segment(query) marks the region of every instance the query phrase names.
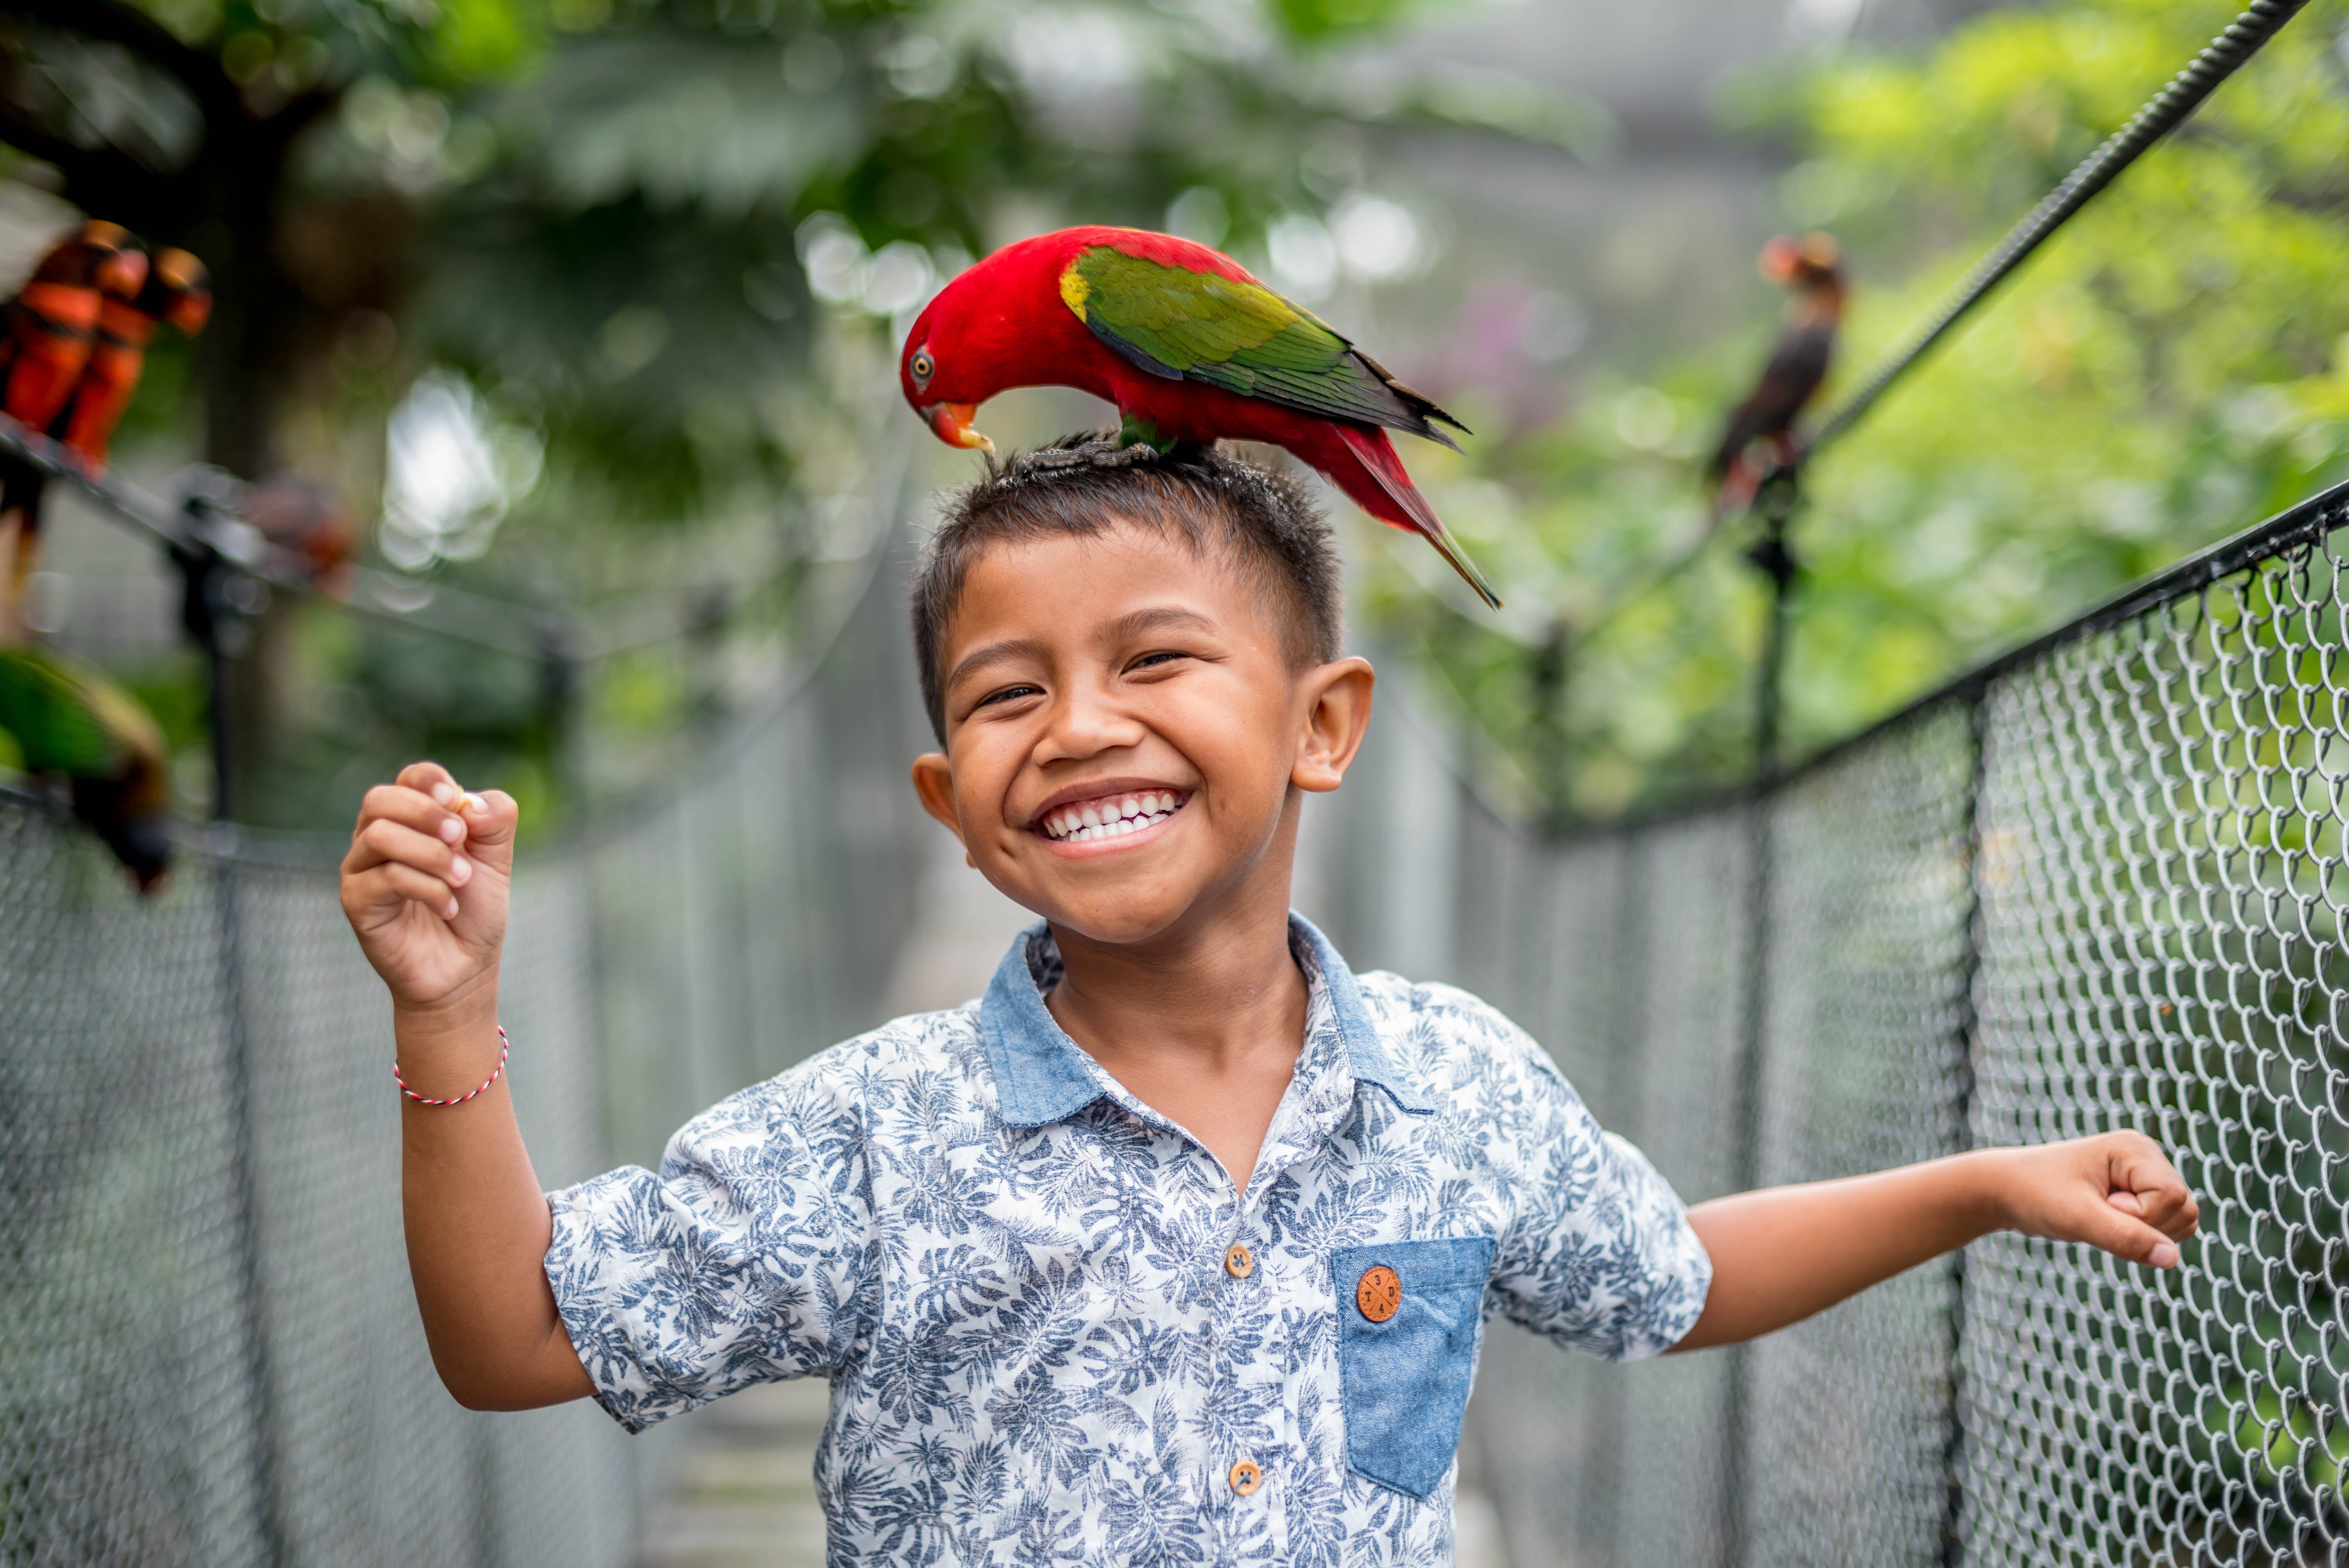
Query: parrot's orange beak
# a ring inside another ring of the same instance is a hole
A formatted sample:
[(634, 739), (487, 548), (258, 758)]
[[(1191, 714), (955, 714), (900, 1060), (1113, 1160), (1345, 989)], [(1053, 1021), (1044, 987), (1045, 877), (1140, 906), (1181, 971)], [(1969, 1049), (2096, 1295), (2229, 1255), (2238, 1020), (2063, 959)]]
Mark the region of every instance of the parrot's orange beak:
[(972, 428), (977, 404), (943, 404), (932, 405), (925, 413), (934, 433), (943, 441), (951, 446), (966, 449), (978, 448), (993, 456), (995, 449), (990, 438)]

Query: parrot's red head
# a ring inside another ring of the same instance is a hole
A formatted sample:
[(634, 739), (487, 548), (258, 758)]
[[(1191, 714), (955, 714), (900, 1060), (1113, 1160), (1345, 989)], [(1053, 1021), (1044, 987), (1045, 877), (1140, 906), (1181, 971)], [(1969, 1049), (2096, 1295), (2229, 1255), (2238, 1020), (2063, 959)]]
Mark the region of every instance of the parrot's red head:
[(1768, 281), (1788, 288), (1811, 287), (1841, 281), (1839, 245), (1831, 235), (1815, 231), (1798, 240), (1784, 236), (1775, 237), (1764, 245), (1759, 259), (1760, 271)]
[(1109, 237), (1132, 236), (1133, 231), (1080, 226), (1022, 240), (990, 254), (951, 280), (916, 318), (901, 356), (901, 388), (907, 402), (942, 440), (952, 446), (993, 450), (992, 441), (971, 426), (978, 406), (1007, 389), (1050, 385), (1079, 385), (1070, 373), (1088, 361), (1098, 343), (1061, 296), (1061, 278), (1079, 252)]
[(102, 294), (126, 301), (135, 298), (148, 277), (149, 259), (143, 243), (119, 225), (98, 219), (87, 222), (43, 258), (34, 275), (34, 281), (97, 288)]
[(190, 337), (200, 334), (208, 321), (212, 301), (207, 268), (198, 258), (184, 250), (170, 247), (155, 254), (152, 265), (153, 292), (160, 296), (160, 307), (156, 315)]

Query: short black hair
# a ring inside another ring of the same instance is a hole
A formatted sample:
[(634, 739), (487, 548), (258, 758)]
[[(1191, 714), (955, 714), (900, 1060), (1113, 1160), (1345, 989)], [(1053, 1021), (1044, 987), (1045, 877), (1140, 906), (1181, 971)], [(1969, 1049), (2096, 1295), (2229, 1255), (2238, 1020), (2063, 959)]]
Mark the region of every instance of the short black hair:
[(1183, 539), (1196, 553), (1216, 545), (1282, 600), (1285, 651), (1295, 667), (1333, 661), (1342, 651), (1342, 575), (1329, 521), (1300, 482), (1207, 445), (1180, 445), (1164, 455), (1146, 444), (1118, 446), (1116, 432), (1094, 431), (1072, 435), (1000, 464), (989, 458), (986, 477), (950, 493), (919, 562), (909, 600), (924, 705), (939, 745), (945, 744), (942, 642), (972, 563), (991, 545), (1062, 536), (1094, 537), (1120, 526), (1139, 525)]

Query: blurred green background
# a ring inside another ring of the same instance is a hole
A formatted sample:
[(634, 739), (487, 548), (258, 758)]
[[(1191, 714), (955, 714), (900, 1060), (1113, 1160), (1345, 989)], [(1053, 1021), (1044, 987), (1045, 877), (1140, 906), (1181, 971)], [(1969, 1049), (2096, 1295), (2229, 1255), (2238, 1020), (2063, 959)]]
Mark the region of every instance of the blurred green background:
[[(1823, 227), (1841, 237), (1857, 291), (1839, 381), (1878, 355), (1971, 260), (2233, 15), (2188, 0), (2068, 0), (2013, 10), (1958, 0), (1667, 1), (1626, 11), (1526, 0), (1186, 0), (1015, 5), (987, 0), (7, 0), (0, 28), (0, 262), (14, 278), (77, 211), (115, 219), (211, 262), (221, 303), (202, 339), (161, 346), (118, 449), (124, 473), (167, 491), (190, 463), (320, 481), (362, 522), (363, 559), (438, 594), (471, 593), (597, 634), (587, 657), (492, 654), (316, 603), (271, 603), (238, 665), (240, 816), (269, 826), (334, 828), (396, 760), (427, 750), (513, 790), (549, 825), (691, 762), (695, 734), (772, 690), (812, 623), (818, 585), (874, 542), (875, 473), (911, 450), (920, 489), (971, 472), (894, 403), (897, 336), (940, 281), (996, 244), (1074, 221), (1161, 226), (1223, 246), (1454, 409), (1476, 431), (1463, 457), (1412, 442), (1404, 459), (1509, 603), (1480, 611), (1432, 553), (1343, 507), (1358, 625), (1382, 651), (1426, 662), (1474, 728), (1491, 790), (1528, 815), (1589, 820), (1733, 782), (1750, 767), (1750, 686), (1764, 603), (1733, 530), (1664, 587), (1640, 589), (1705, 526), (1697, 465), (1769, 344), (1780, 303), (1753, 262), (1770, 232)], [(1788, 691), (1797, 748), (1836, 738), (2127, 581), (2349, 472), (2349, 72), (2334, 13), (2320, 7), (2069, 230), (1813, 474)], [(185, 809), (209, 805), (200, 668), (177, 641), (171, 586), (145, 546), (66, 506), (38, 599), (47, 633), (130, 678), (172, 732)], [(1071, 395), (1014, 394), (986, 425), (1033, 439), (1099, 414)]]

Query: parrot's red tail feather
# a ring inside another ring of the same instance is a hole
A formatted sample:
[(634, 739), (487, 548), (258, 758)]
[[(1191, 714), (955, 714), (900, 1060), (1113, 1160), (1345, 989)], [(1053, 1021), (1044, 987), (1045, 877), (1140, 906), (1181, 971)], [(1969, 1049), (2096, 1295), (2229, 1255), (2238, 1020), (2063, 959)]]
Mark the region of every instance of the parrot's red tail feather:
[(1376, 507), (1364, 508), (1391, 524), (1421, 533), (1491, 608), (1500, 608), (1502, 602), (1448, 531), (1423, 495), (1415, 488), (1383, 429), (1340, 424), (1335, 427), (1344, 444), (1402, 515), (1399, 518), (1385, 515)]

